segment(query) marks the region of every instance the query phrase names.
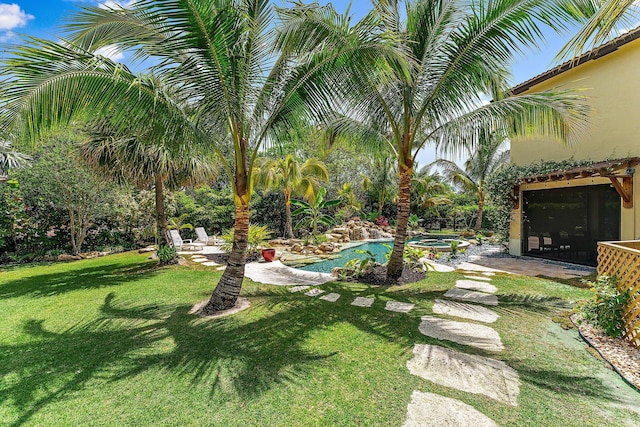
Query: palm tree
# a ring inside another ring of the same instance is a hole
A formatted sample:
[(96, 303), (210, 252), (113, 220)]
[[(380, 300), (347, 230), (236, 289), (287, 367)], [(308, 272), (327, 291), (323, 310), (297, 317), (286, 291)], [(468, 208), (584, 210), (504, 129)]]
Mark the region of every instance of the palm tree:
[(423, 208), (432, 208), (439, 205), (450, 204), (452, 203), (448, 196), (450, 189), (446, 184), (441, 181), (441, 177), (438, 175), (433, 175), (429, 173), (429, 168), (427, 167), (415, 173), (412, 179), (412, 186), (416, 191), (418, 205)]
[(377, 206), (378, 216), (382, 216), (384, 206), (387, 200), (392, 198), (392, 186), (397, 175), (394, 165), (395, 155), (385, 147), (379, 151), (375, 151), (371, 157), (372, 161), (371, 174), (363, 176), (362, 185), (364, 190), (376, 198), (377, 202)]
[(30, 161), (30, 157), (22, 153), (13, 150), (11, 146), (11, 142), (0, 140), (0, 180), (5, 181), (10, 169), (15, 169), (23, 167)]
[(455, 185), (460, 187), (466, 191), (475, 193), (478, 198), (478, 210), (476, 219), (475, 230), (481, 230), (486, 196), (486, 183), (489, 177), (503, 166), (509, 162), (509, 150), (504, 150), (506, 143), (506, 138), (495, 133), (489, 133), (484, 135), (480, 140), (479, 146), (476, 150), (468, 152), (468, 158), (462, 168), (454, 162), (446, 159), (439, 159), (430, 164), (441, 168), (445, 177)]
[[(480, 129), (508, 129), (523, 135), (543, 134), (566, 142), (586, 118), (587, 108), (581, 97), (567, 92), (547, 92), (508, 97), (500, 95), (508, 90), (507, 70), (519, 45), (536, 47), (543, 22), (555, 28), (563, 26), (566, 19), (572, 17), (564, 8), (566, 0), (506, 0), (469, 2), (464, 0), (406, 0), (404, 12), (399, 1), (379, 0), (374, 5), (380, 20), (389, 33), (402, 42), (411, 59), (407, 68), (398, 63), (390, 64), (391, 74), (384, 82), (371, 85), (361, 82), (351, 94), (348, 112), (333, 126), (345, 132), (376, 132), (390, 147), (397, 159), (399, 179), (396, 236), (387, 271), (388, 277), (399, 277), (403, 268), (403, 251), (407, 233), (407, 223), (410, 210), (411, 179), (417, 154), (427, 144), (435, 144), (443, 150), (454, 153), (466, 144), (474, 146)], [(482, 106), (482, 93), (494, 95), (494, 102)]]
[(218, 172), (214, 162), (207, 153), (184, 150), (171, 150), (165, 145), (145, 142), (144, 134), (139, 133), (136, 137), (128, 136), (127, 131), (119, 134), (104, 120), (99, 122), (90, 122), (85, 131), (89, 138), (79, 144), (78, 149), (80, 156), (90, 167), (109, 177), (118, 184), (131, 184), (140, 189), (153, 186), (155, 195), (157, 237), (159, 241), (167, 239), (166, 231), (168, 227), (164, 197), (164, 188), (175, 190), (183, 186), (201, 183), (214, 178)]
[(328, 173), (324, 163), (316, 159), (310, 158), (301, 164), (293, 155), (289, 154), (280, 159), (262, 158), (258, 159), (257, 164), (253, 171), (253, 182), (255, 186), (260, 186), (268, 190), (275, 190), (280, 191), (284, 194), (286, 214), (286, 226), (287, 238), (294, 238), (292, 222), (291, 201), (291, 196), (302, 196), (306, 201), (314, 200), (319, 183), (328, 181)]
[(637, 0), (568, 0), (568, 9), (578, 16), (583, 18), (586, 22), (564, 47), (558, 55), (559, 59), (577, 58), (586, 48), (594, 47), (605, 42), (613, 36), (621, 23), (636, 27), (640, 15), (640, 11), (637, 7)]
[[(132, 136), (143, 132), (147, 141), (163, 141), (169, 146), (205, 146), (216, 153), (231, 182), (235, 207), (234, 241), (227, 267), (203, 312), (208, 313), (229, 308), (235, 304), (242, 286), (246, 255), (252, 170), (262, 144), (280, 140), (279, 136), (308, 122), (321, 120), (332, 105), (333, 94), (349, 92), (347, 74), (364, 85), (376, 77), (385, 57), (402, 58), (390, 37), (382, 38), (378, 21), (369, 16), (353, 26), (347, 17), (336, 14), (332, 7), (298, 5), (291, 9), (278, 9), (279, 20), (275, 21), (274, 9), (267, 0), (140, 0), (128, 8), (86, 7), (72, 19), (68, 27), (68, 39), (61, 43), (31, 38), (5, 59), (1, 72), (6, 76), (0, 89), (5, 98), (0, 128), (19, 128), (22, 134), (34, 141), (47, 129), (88, 117), (110, 117), (111, 126)], [(143, 64), (153, 64), (149, 71), (168, 86), (159, 87), (133, 73), (126, 67), (93, 53), (106, 45), (115, 45)]]

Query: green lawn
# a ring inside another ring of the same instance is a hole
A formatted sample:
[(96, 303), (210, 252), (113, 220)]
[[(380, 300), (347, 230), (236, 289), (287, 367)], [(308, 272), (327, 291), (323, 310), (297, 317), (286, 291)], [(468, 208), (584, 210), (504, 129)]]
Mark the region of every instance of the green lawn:
[[(502, 316), (493, 326), (500, 334), (507, 349), (496, 356), (518, 371), (522, 384), (517, 408), (482, 397), (442, 387), (409, 374), (406, 366), (415, 343), (437, 344), (474, 354), (489, 355), (480, 350), (424, 337), (418, 331), (420, 316), (431, 313), (431, 304), (462, 276), (455, 274), (429, 273), (428, 278), (417, 284), (392, 288), (336, 283), (323, 286), (342, 295), (336, 304), (288, 292), (286, 288), (246, 283), (243, 291), (253, 304), (246, 312), (210, 321), (187, 314), (194, 302), (207, 298), (220, 275), (201, 265), (158, 269), (142, 255), (130, 253), (71, 263), (18, 267), (0, 270), (0, 425), (97, 426), (401, 426), (413, 390), (428, 391), (459, 399), (473, 406), (503, 426), (640, 426), (640, 416), (628, 407), (640, 408), (640, 397), (587, 352), (574, 331), (564, 331), (550, 320), (568, 303), (587, 295), (587, 291), (545, 280), (499, 276), (493, 278), (502, 305), (495, 310)], [(384, 311), (384, 300), (416, 302), (416, 307), (409, 315)], [(369, 309), (349, 305), (355, 296), (376, 296), (376, 303)]]

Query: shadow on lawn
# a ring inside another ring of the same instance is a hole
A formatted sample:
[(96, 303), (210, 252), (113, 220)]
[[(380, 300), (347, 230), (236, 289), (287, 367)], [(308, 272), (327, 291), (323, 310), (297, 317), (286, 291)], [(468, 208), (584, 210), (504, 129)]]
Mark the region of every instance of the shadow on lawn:
[[(112, 292), (106, 298), (101, 308), (101, 314), (96, 320), (58, 332), (48, 331), (41, 320), (28, 320), (23, 327), (23, 332), (31, 338), (28, 342), (15, 345), (0, 345), (3, 362), (0, 366), (0, 377), (15, 378), (0, 391), (0, 402), (15, 405), (21, 416), (10, 425), (19, 426), (49, 404), (63, 400), (82, 390), (89, 380), (117, 381), (133, 377), (150, 369), (166, 369), (191, 378), (194, 383), (210, 383), (213, 395), (221, 382), (232, 385), (240, 397), (248, 398), (264, 392), (279, 383), (297, 382), (322, 361), (333, 357), (336, 352), (318, 353), (305, 349), (305, 342), (310, 334), (339, 322), (347, 321), (364, 330), (410, 346), (412, 342), (408, 330), (415, 330), (415, 319), (363, 309), (350, 311), (348, 317), (342, 316), (338, 307), (316, 299), (298, 298), (276, 312), (246, 323), (237, 318), (201, 319), (189, 314), (190, 306), (134, 306), (118, 300)], [(170, 352), (162, 351), (160, 342), (168, 338), (173, 342)], [(323, 304), (327, 309), (313, 310), (308, 303)], [(269, 304), (265, 303), (264, 309), (269, 309)]]
[(23, 278), (0, 285), (0, 299), (6, 299), (27, 296), (31, 296), (36, 298), (57, 295), (78, 290), (91, 289), (124, 284), (130, 282), (140, 280), (140, 275), (150, 276), (158, 272), (156, 262), (149, 262), (137, 264), (132, 267), (117, 262), (88, 267), (85, 260), (73, 263), (64, 264), (65, 270), (53, 273), (30, 275)]

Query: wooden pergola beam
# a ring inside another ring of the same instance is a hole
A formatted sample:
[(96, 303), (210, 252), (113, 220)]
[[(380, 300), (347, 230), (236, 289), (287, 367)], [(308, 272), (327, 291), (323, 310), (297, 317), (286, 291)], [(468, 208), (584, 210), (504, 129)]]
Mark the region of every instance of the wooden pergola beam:
[(609, 176), (610, 181), (622, 199), (624, 208), (633, 208), (633, 177), (622, 177), (622, 184), (618, 179), (618, 178), (613, 176)]

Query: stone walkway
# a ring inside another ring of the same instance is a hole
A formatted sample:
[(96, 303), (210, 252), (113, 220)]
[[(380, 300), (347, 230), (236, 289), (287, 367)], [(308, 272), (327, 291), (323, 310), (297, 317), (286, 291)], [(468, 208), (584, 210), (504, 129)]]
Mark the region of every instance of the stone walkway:
[[(500, 316), (484, 305), (494, 306), (499, 305), (498, 297), (494, 293), (499, 289), (490, 282), (497, 269), (466, 263), (458, 268), (470, 272), (443, 295), (446, 299), (435, 299), (432, 313), (448, 317), (422, 316), (417, 329), (421, 334), (443, 341), (448, 341), (494, 353), (502, 351), (504, 346), (498, 333), (487, 324), (495, 322)], [(520, 380), (517, 372), (499, 360), (455, 350), (436, 345), (415, 344), (412, 359), (406, 363), (410, 373), (440, 385), (468, 393), (481, 394), (495, 400), (516, 407), (520, 389)], [(470, 405), (458, 400), (432, 393), (427, 393), (415, 390), (411, 397), (403, 427), (444, 426), (498, 426), (495, 422)], [(296, 285), (289, 288), (289, 292), (302, 293), (311, 298), (318, 298), (328, 303), (335, 303), (342, 295), (333, 292), (326, 294), (324, 290), (314, 287), (336, 279), (329, 274), (315, 273), (290, 268), (279, 262), (246, 264), (245, 275), (255, 281), (277, 285)], [(414, 304), (397, 301), (385, 301), (385, 310), (407, 314), (414, 308)], [(366, 310), (376, 304), (377, 298), (358, 296), (349, 304)], [(208, 266), (219, 267), (200, 254), (192, 253), (191, 260)], [(459, 318), (463, 321), (454, 320), (447, 317)], [(469, 320), (481, 323), (470, 323)]]
[[(413, 352), (413, 358), (406, 363), (410, 373), (440, 385), (469, 393), (480, 394), (512, 406), (517, 406), (520, 383), (518, 373), (503, 362), (492, 358), (470, 354), (435, 345), (415, 344)], [(407, 409), (406, 420), (402, 427), (443, 426), (453, 427), (465, 425), (482, 426), (496, 426), (495, 422), (471, 406), (458, 400), (415, 390)], [(435, 299), (433, 313), (485, 323), (493, 323), (500, 317), (488, 308), (476, 304), (499, 305), (498, 297), (492, 294), (498, 289), (490, 283), (492, 272), (483, 268), (481, 276), (466, 276), (466, 280), (458, 280), (454, 288), (447, 290), (444, 297), (466, 301), (463, 303), (446, 299)], [(482, 324), (458, 321), (432, 316), (423, 316), (418, 329), (422, 334), (443, 341), (449, 341), (491, 352), (501, 352), (504, 348), (500, 336), (493, 328)]]
[(543, 276), (564, 279), (568, 279), (585, 276), (590, 274), (596, 269), (581, 269), (573, 268), (570, 264), (552, 263), (542, 259), (527, 257), (503, 257), (477, 256), (459, 265), (458, 270), (472, 271), (477, 272), (499, 272), (524, 275), (527, 276)]

